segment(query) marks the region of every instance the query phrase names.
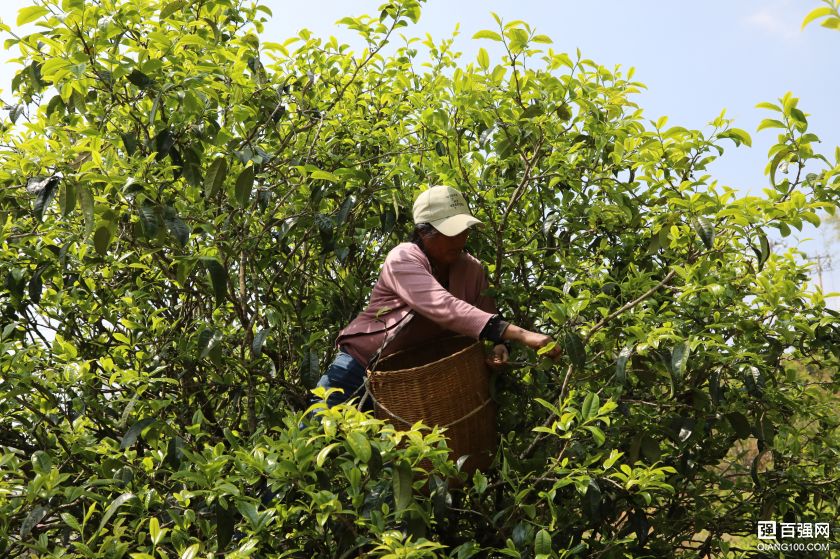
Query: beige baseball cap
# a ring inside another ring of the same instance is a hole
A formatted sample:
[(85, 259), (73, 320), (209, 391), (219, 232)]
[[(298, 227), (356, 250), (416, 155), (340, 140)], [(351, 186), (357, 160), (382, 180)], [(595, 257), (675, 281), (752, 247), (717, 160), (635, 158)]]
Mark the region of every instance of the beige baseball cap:
[(415, 224), (428, 223), (445, 236), (456, 236), (472, 226), (477, 225), (482, 225), (481, 221), (472, 216), (464, 197), (458, 190), (449, 186), (440, 185), (431, 187), (419, 195), (413, 204), (413, 218)]

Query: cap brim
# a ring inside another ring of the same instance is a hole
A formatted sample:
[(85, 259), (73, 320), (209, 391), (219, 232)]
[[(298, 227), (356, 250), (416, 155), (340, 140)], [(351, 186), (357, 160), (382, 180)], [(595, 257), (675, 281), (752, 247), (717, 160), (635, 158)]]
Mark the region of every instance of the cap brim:
[(460, 214), (437, 221), (433, 221), (429, 223), (442, 234), (450, 237), (458, 235), (470, 227), (484, 224), (481, 221), (468, 214)]

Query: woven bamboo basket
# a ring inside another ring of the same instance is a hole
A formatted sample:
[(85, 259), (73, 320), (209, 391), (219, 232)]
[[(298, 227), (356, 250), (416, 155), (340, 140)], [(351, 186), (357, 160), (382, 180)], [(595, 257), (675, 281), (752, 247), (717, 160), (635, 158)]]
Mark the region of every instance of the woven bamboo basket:
[(421, 420), (426, 424), (445, 427), (453, 461), (467, 455), (463, 470), (471, 473), (477, 469), (486, 469), (489, 465), (496, 447), (495, 404), (490, 397), (489, 376), (484, 350), (481, 343), (469, 338), (460, 336), (435, 341), (425, 346), (401, 351), (381, 359), (373, 371), (368, 371), (368, 385), (374, 400), (376, 416), (403, 428)]

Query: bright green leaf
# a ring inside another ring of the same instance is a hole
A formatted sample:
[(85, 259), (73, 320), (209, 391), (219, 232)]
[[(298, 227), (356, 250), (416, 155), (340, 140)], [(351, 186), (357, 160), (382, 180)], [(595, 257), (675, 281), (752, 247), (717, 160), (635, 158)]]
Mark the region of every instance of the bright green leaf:
[(371, 447), (370, 443), (364, 434), (357, 431), (351, 431), (347, 437), (347, 441), (353, 454), (363, 463), (367, 463), (371, 457)]
[(195, 543), (190, 546), (184, 550), (182, 554), (180, 555), (180, 559), (195, 559), (199, 552), (201, 547), (199, 543)]
[(827, 16), (832, 14), (833, 12), (832, 8), (827, 6), (823, 6), (821, 7), (817, 7), (807, 14), (802, 23), (801, 28), (802, 30), (810, 23), (816, 19)]
[(487, 70), (490, 62), (488, 53), (484, 48), (480, 48), (479, 50), (477, 59), (480, 67), (485, 70)]
[(41, 6), (30, 6), (19, 9), (16, 25), (21, 26), (34, 21), (50, 13), (48, 9)]
[(502, 40), (501, 36), (497, 33), (489, 30), (481, 30), (473, 35), (472, 39), (489, 39), (501, 42)]

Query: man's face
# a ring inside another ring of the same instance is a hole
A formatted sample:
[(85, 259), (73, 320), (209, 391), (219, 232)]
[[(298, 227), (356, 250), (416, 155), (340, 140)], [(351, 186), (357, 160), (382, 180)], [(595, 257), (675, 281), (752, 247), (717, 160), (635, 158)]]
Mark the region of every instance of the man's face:
[(457, 261), (464, 249), (469, 233), (469, 228), (458, 235), (450, 237), (436, 231), (424, 237), (423, 242), (427, 253), (432, 261), (438, 264), (449, 265)]

